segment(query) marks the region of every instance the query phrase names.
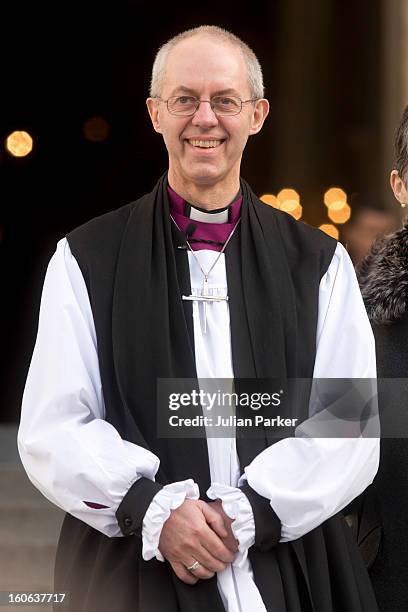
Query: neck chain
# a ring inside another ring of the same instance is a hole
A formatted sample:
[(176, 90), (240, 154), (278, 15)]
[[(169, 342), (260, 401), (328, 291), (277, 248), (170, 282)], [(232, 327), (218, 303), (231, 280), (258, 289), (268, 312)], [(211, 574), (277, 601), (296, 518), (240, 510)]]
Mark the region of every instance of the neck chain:
[[(182, 295), (182, 300), (202, 302), (203, 303), (204, 325), (204, 333), (206, 333), (207, 325), (207, 303), (228, 301), (228, 295), (224, 297), (214, 296), (209, 295), (208, 288), (208, 278), (212, 270), (213, 270), (221, 256), (224, 252), (236, 229), (241, 219), (238, 220), (211, 266), (207, 272), (203, 269), (199, 260), (195, 252), (192, 248), (190, 242), (186, 238), (186, 243), (189, 249), (196, 261), (203, 276), (203, 286), (201, 295), (197, 296), (192, 295), (188, 296)], [(171, 219), (179, 231), (182, 232), (171, 214), (170, 215)]]

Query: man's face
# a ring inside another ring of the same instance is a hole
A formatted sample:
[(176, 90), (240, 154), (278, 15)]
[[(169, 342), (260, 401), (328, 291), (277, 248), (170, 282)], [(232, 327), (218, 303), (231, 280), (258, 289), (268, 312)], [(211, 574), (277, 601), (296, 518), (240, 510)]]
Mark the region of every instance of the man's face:
[[(195, 114), (187, 117), (174, 116), (168, 112), (166, 103), (148, 99), (147, 103), (154, 128), (163, 135), (169, 157), (169, 177), (176, 177), (178, 184), (212, 185), (220, 181), (235, 179), (239, 176), (240, 162), (248, 137), (260, 130), (268, 111), (268, 103), (265, 99), (255, 104), (249, 103), (243, 105), (242, 110), (238, 115), (217, 117), (207, 102), (201, 103)], [(202, 36), (196, 36), (181, 42), (169, 53), (161, 96), (165, 100), (172, 96), (181, 95), (194, 96), (202, 100), (209, 100), (216, 95), (231, 95), (246, 100), (251, 98), (245, 62), (239, 48)], [(216, 146), (208, 148), (200, 145), (204, 141), (216, 141)]]

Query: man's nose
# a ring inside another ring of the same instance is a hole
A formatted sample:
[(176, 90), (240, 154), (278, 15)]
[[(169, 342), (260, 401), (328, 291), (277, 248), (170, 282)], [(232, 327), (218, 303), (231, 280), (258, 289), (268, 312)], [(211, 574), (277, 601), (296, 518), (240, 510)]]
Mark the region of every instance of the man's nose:
[(209, 101), (200, 101), (199, 106), (193, 116), (192, 123), (197, 126), (204, 126), (209, 127), (218, 124), (218, 119), (216, 115), (213, 110)]

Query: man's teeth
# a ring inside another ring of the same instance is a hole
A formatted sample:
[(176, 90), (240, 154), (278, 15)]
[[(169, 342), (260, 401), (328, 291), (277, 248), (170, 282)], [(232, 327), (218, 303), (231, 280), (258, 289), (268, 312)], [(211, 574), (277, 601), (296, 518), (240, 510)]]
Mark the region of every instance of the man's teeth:
[(192, 145), (196, 147), (211, 148), (213, 148), (219, 146), (222, 142), (222, 140), (204, 140), (190, 139), (189, 142)]

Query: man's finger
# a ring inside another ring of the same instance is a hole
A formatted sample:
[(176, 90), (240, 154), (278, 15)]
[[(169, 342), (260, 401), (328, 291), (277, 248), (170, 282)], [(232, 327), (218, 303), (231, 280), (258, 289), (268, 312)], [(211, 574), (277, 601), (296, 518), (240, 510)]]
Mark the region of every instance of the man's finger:
[(190, 573), (195, 577), (199, 579), (209, 579), (213, 577), (215, 573), (215, 572), (208, 569), (203, 563), (199, 562), (199, 564), (196, 569), (192, 570), (186, 570)]
[(177, 562), (173, 561), (175, 562), (171, 562), (171, 567), (172, 565), (173, 570), (179, 579), (188, 584), (192, 585), (197, 583), (199, 578), (194, 576), (190, 571), (188, 571), (182, 563)]
[(226, 545), (220, 537), (216, 535), (216, 534), (209, 525), (206, 525), (204, 531), (203, 529), (200, 535), (200, 542), (203, 547), (214, 557), (224, 563), (230, 563), (235, 559), (235, 555)]
[[(200, 578), (207, 578), (211, 577), (210, 573), (213, 574), (213, 573), (223, 571), (228, 565), (212, 555), (204, 546), (200, 546), (200, 548), (194, 551), (194, 559), (198, 561), (201, 567), (194, 571), (194, 575)], [(206, 575), (201, 571), (205, 567)]]
[(230, 533), (227, 538), (223, 539), (224, 544), (234, 553), (238, 552), (239, 547), (239, 543), (237, 539), (235, 537), (231, 531), (231, 535)]
[(224, 543), (232, 552), (236, 553), (239, 547), (239, 543), (237, 539), (236, 539), (232, 530), (232, 523), (235, 521), (229, 517), (225, 512), (223, 508), (221, 500), (217, 500), (209, 503), (208, 505), (219, 514), (223, 521), (228, 534), (227, 537), (223, 537), (222, 539)]
[(228, 536), (228, 532), (224, 525), (224, 521), (221, 515), (208, 504), (207, 505), (204, 501), (200, 506), (206, 520), (213, 530), (219, 537), (224, 538)]

